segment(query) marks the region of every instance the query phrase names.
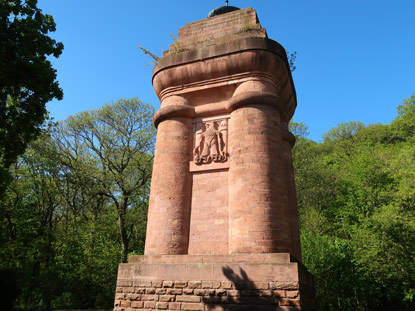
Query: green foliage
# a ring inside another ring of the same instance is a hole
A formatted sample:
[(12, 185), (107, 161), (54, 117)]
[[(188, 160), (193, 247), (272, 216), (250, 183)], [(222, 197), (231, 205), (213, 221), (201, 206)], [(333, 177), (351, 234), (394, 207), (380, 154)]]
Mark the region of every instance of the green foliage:
[(0, 1), (0, 135), (0, 194), (9, 180), (8, 175), (8, 169), (24, 151), (28, 143), (39, 135), (41, 127), (47, 116), (46, 103), (54, 98), (61, 99), (63, 94), (56, 80), (56, 73), (46, 56), (59, 57), (63, 49), (63, 45), (50, 38), (47, 33), (55, 31), (56, 26), (52, 16), (43, 14), (37, 6), (37, 1), (33, 0)]
[(241, 31), (244, 32), (246, 32), (257, 29), (260, 27), (252, 24), (248, 15), (244, 14), (246, 13), (242, 11), (240, 13), (242, 19), (242, 23), (243, 23)]
[(415, 94), (408, 99), (404, 99), (403, 104), (397, 107), (398, 113), (398, 118), (395, 119), (391, 125), (392, 127), (397, 133), (400, 137), (402, 139), (414, 141), (415, 127)]
[(291, 133), (295, 136), (297, 140), (302, 138), (306, 138), (309, 134), (308, 130), (308, 126), (302, 123), (298, 123), (293, 121), (294, 120), (290, 120), (289, 125), (289, 129)]
[(151, 63), (145, 65), (153, 64), (153, 65), (161, 58), (147, 49), (141, 46), (138, 46), (139, 49), (143, 51), (143, 53), (152, 59)]
[(173, 46), (170, 50), (169, 53), (171, 54), (175, 54), (183, 52), (185, 50), (181, 47), (180, 43), (174, 35), (173, 33), (170, 33), (171, 38), (173, 41)]
[(361, 129), (365, 126), (362, 122), (352, 121), (353, 122), (339, 124), (337, 127), (333, 128), (323, 135), (324, 142), (325, 141), (342, 141), (353, 140), (354, 134), (355, 134)]
[(82, 185), (83, 192), (87, 191), (92, 199), (110, 200), (117, 212), (122, 245), (121, 260), (126, 263), (130, 245), (130, 240), (133, 234), (144, 236), (144, 227), (137, 228), (134, 223), (142, 223), (146, 219), (148, 197), (152, 166), (152, 156), (155, 140), (155, 130), (152, 124), (152, 118), (155, 108), (136, 99), (123, 100), (111, 105), (105, 105), (102, 109), (94, 111), (86, 111), (68, 118), (64, 123), (58, 125), (52, 135), (54, 139), (56, 151), (60, 156), (58, 160), (61, 164), (63, 170), (69, 173), (77, 185)]
[[(307, 139), (302, 135), (297, 135), (297, 143), (293, 151), (298, 203), (300, 210), (301, 236), (304, 263), (315, 276), (319, 310), (413, 310), (415, 306), (415, 286), (414, 282), (415, 266), (415, 167), (414, 127), (415, 121), (414, 107), (415, 97), (413, 96), (398, 107), (399, 115), (390, 125), (382, 125), (378, 124), (366, 126), (360, 122), (352, 122), (339, 125), (325, 134), (323, 143), (316, 143)], [(300, 125), (300, 133), (304, 131)]]
[(287, 49), (286, 52), (287, 58), (289, 66), (289, 67), (292, 73), (293, 72), (296, 70), (295, 62), (297, 54), (297, 52), (295, 51), (292, 53), (290, 53)]
[(22, 310), (53, 310), (61, 308), (101, 308), (110, 309), (113, 304), (118, 263), (125, 260), (129, 253), (143, 254), (146, 223), (149, 185), (155, 136), (155, 131), (152, 125), (153, 107), (136, 99), (119, 101), (95, 111), (80, 113), (58, 124), (51, 125), (46, 133), (30, 144), (26, 151), (11, 168), (12, 180), (0, 203), (0, 273), (11, 277), (11, 285), (18, 284), (19, 291), (15, 307)]

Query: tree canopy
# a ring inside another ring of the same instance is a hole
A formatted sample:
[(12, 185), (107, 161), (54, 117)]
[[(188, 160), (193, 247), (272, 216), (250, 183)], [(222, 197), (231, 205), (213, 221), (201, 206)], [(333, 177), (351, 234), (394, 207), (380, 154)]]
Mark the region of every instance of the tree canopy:
[(341, 124), (327, 132), (322, 143), (316, 143), (303, 136), (297, 136), (297, 143), (293, 151), (298, 203), (300, 211), (301, 237), (304, 263), (315, 276), (319, 310), (413, 310), (415, 306), (415, 210), (415, 130), (415, 95), (398, 107), (398, 117), (389, 125), (376, 124), (367, 126), (360, 122)]
[(11, 168), (12, 180), (0, 203), (0, 283), (6, 274), (9, 280), (17, 280), (19, 287), (16, 308), (27, 310), (52, 310), (58, 308), (110, 308), (113, 303), (118, 263), (126, 260), (128, 254), (143, 254), (144, 248), (149, 188), (156, 129), (152, 126), (153, 107), (134, 98), (121, 100), (104, 106), (99, 110), (83, 112), (56, 124), (51, 124), (46, 132), (30, 144), (25, 152)]
[(56, 79), (56, 71), (48, 60), (49, 56), (59, 57), (63, 49), (63, 44), (56, 41), (47, 35), (57, 29), (52, 15), (43, 14), (37, 6), (37, 0), (13, 0), (0, 2), (0, 133), (0, 194), (6, 184), (9, 168), (24, 151), (28, 143), (38, 136), (47, 116), (46, 103), (55, 98), (62, 99), (63, 94)]

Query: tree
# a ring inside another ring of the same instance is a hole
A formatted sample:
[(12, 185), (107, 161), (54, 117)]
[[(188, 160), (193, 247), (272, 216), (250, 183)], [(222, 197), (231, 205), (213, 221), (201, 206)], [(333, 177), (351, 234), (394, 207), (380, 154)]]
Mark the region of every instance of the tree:
[(152, 167), (152, 163), (155, 140), (155, 130), (152, 124), (153, 107), (136, 99), (122, 100), (112, 105), (106, 105), (100, 110), (82, 112), (69, 118), (58, 126), (52, 137), (55, 143), (56, 152), (60, 155), (58, 161), (62, 167), (61, 171), (67, 171), (74, 179), (74, 183), (88, 192), (88, 198), (95, 198), (102, 196), (109, 200), (117, 212), (120, 236), (122, 246), (121, 255), (121, 261), (126, 263), (130, 247), (130, 241), (133, 235), (144, 236), (148, 197)]
[[(112, 304), (116, 281), (116, 272), (119, 260), (120, 243), (117, 222), (117, 213), (109, 203), (101, 196), (91, 197), (90, 187), (76, 184), (77, 179), (73, 178), (69, 171), (63, 171), (58, 161), (59, 155), (53, 152), (54, 142), (46, 135), (41, 135), (38, 139), (28, 145), (25, 152), (10, 168), (12, 178), (0, 203), (0, 276), (8, 279), (0, 280), (3, 286), (8, 285), (10, 308), (5, 310), (12, 310), (13, 302), (17, 310), (38, 310), (110, 308)], [(13, 284), (18, 284), (18, 289), (13, 290)]]
[(323, 136), (325, 142), (317, 143), (305, 138), (306, 127), (296, 124), (291, 124), (291, 128), (296, 135), (297, 142), (293, 150), (293, 155), (300, 220), (303, 262), (314, 276), (316, 283), (318, 310), (415, 310), (415, 284), (413, 276), (415, 272), (415, 150), (414, 146), (415, 138), (415, 96), (411, 96), (398, 107), (398, 117), (389, 125), (374, 124), (367, 126), (360, 122), (343, 123), (332, 129)]
[[(61, 281), (57, 276), (54, 248), (56, 227), (59, 220), (59, 199), (56, 187), (56, 181), (53, 177), (53, 172), (57, 170), (55, 164), (34, 149), (29, 147), (24, 155), (10, 168), (13, 178), (9, 184), (4, 196), (0, 203), (0, 216), (1, 240), (2, 246), (0, 256), (3, 260), (0, 268), (13, 272), (18, 281), (20, 295), (17, 303), (19, 307), (24, 306), (29, 309), (37, 309), (40, 300), (43, 308), (47, 310), (52, 310), (52, 301), (58, 294)], [(45, 140), (41, 139), (37, 144), (44, 144)], [(6, 224), (8, 231), (4, 230)]]
[(303, 123), (299, 123), (295, 122), (292, 120), (290, 120), (289, 125), (289, 131), (295, 136), (296, 140), (301, 139), (305, 139), (309, 134), (308, 130), (308, 126)]
[[(59, 123), (52, 124), (34, 141), (29, 144), (26, 150), (10, 168), (11, 180), (0, 203), (0, 276), (10, 280), (0, 282), (1, 286), (9, 286), (10, 303), (20, 310), (85, 309), (97, 308), (108, 309), (112, 306), (116, 280), (116, 273), (119, 262), (127, 259), (128, 253), (143, 254), (152, 159), (156, 131), (152, 125), (153, 107), (136, 99), (129, 99), (106, 105), (102, 109), (81, 113)], [(13, 284), (18, 284), (19, 290), (13, 292)]]
[(415, 135), (415, 94), (408, 99), (405, 99), (402, 105), (397, 106), (398, 116), (392, 123), (392, 127), (398, 134), (402, 140), (413, 139)]
[(49, 37), (47, 33), (55, 31), (56, 26), (52, 16), (45, 14), (38, 8), (36, 0), (14, 0), (0, 2), (0, 131), (0, 194), (4, 189), (7, 183), (8, 170), (11, 164), (15, 162), (18, 156), (23, 153), (28, 143), (37, 137), (47, 116), (46, 103), (55, 98), (62, 100), (63, 94), (56, 79), (56, 73), (47, 57), (52, 55), (57, 58), (62, 53), (63, 45)]

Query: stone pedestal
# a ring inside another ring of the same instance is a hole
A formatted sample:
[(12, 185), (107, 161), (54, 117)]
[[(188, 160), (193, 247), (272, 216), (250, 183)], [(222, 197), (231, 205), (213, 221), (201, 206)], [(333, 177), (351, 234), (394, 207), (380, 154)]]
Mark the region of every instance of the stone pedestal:
[(129, 264), (120, 264), (116, 292), (115, 310), (126, 309), (193, 310), (244, 310), (248, 311), (263, 310), (282, 310), (280, 311), (313, 310), (313, 291), (311, 275), (306, 271), (302, 265), (292, 260), (291, 256), (285, 252), (277, 254), (246, 254), (224, 255), (173, 255), (151, 256), (131, 256)]
[(189, 24), (179, 30), (178, 39), (156, 64), (153, 73), (153, 86), (161, 102), (161, 109), (154, 115), (154, 124), (158, 128), (150, 197), (145, 256), (132, 256), (127, 264), (120, 265), (115, 310), (144, 309), (203, 310), (313, 310), (311, 277), (302, 266), (298, 219), (291, 153), (295, 140), (287, 128), (297, 104), (295, 90), (284, 47), (267, 38), (265, 29), (260, 26), (255, 10), (248, 8), (212, 17)]

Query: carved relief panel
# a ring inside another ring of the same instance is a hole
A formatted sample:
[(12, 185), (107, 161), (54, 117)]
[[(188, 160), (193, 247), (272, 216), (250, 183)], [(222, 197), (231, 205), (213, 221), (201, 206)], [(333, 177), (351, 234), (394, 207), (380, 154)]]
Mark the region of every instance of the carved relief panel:
[(203, 118), (195, 119), (193, 123), (193, 160), (190, 164), (190, 170), (194, 171), (225, 168), (229, 167), (228, 140), (228, 123), (229, 117), (215, 117), (213, 118)]

